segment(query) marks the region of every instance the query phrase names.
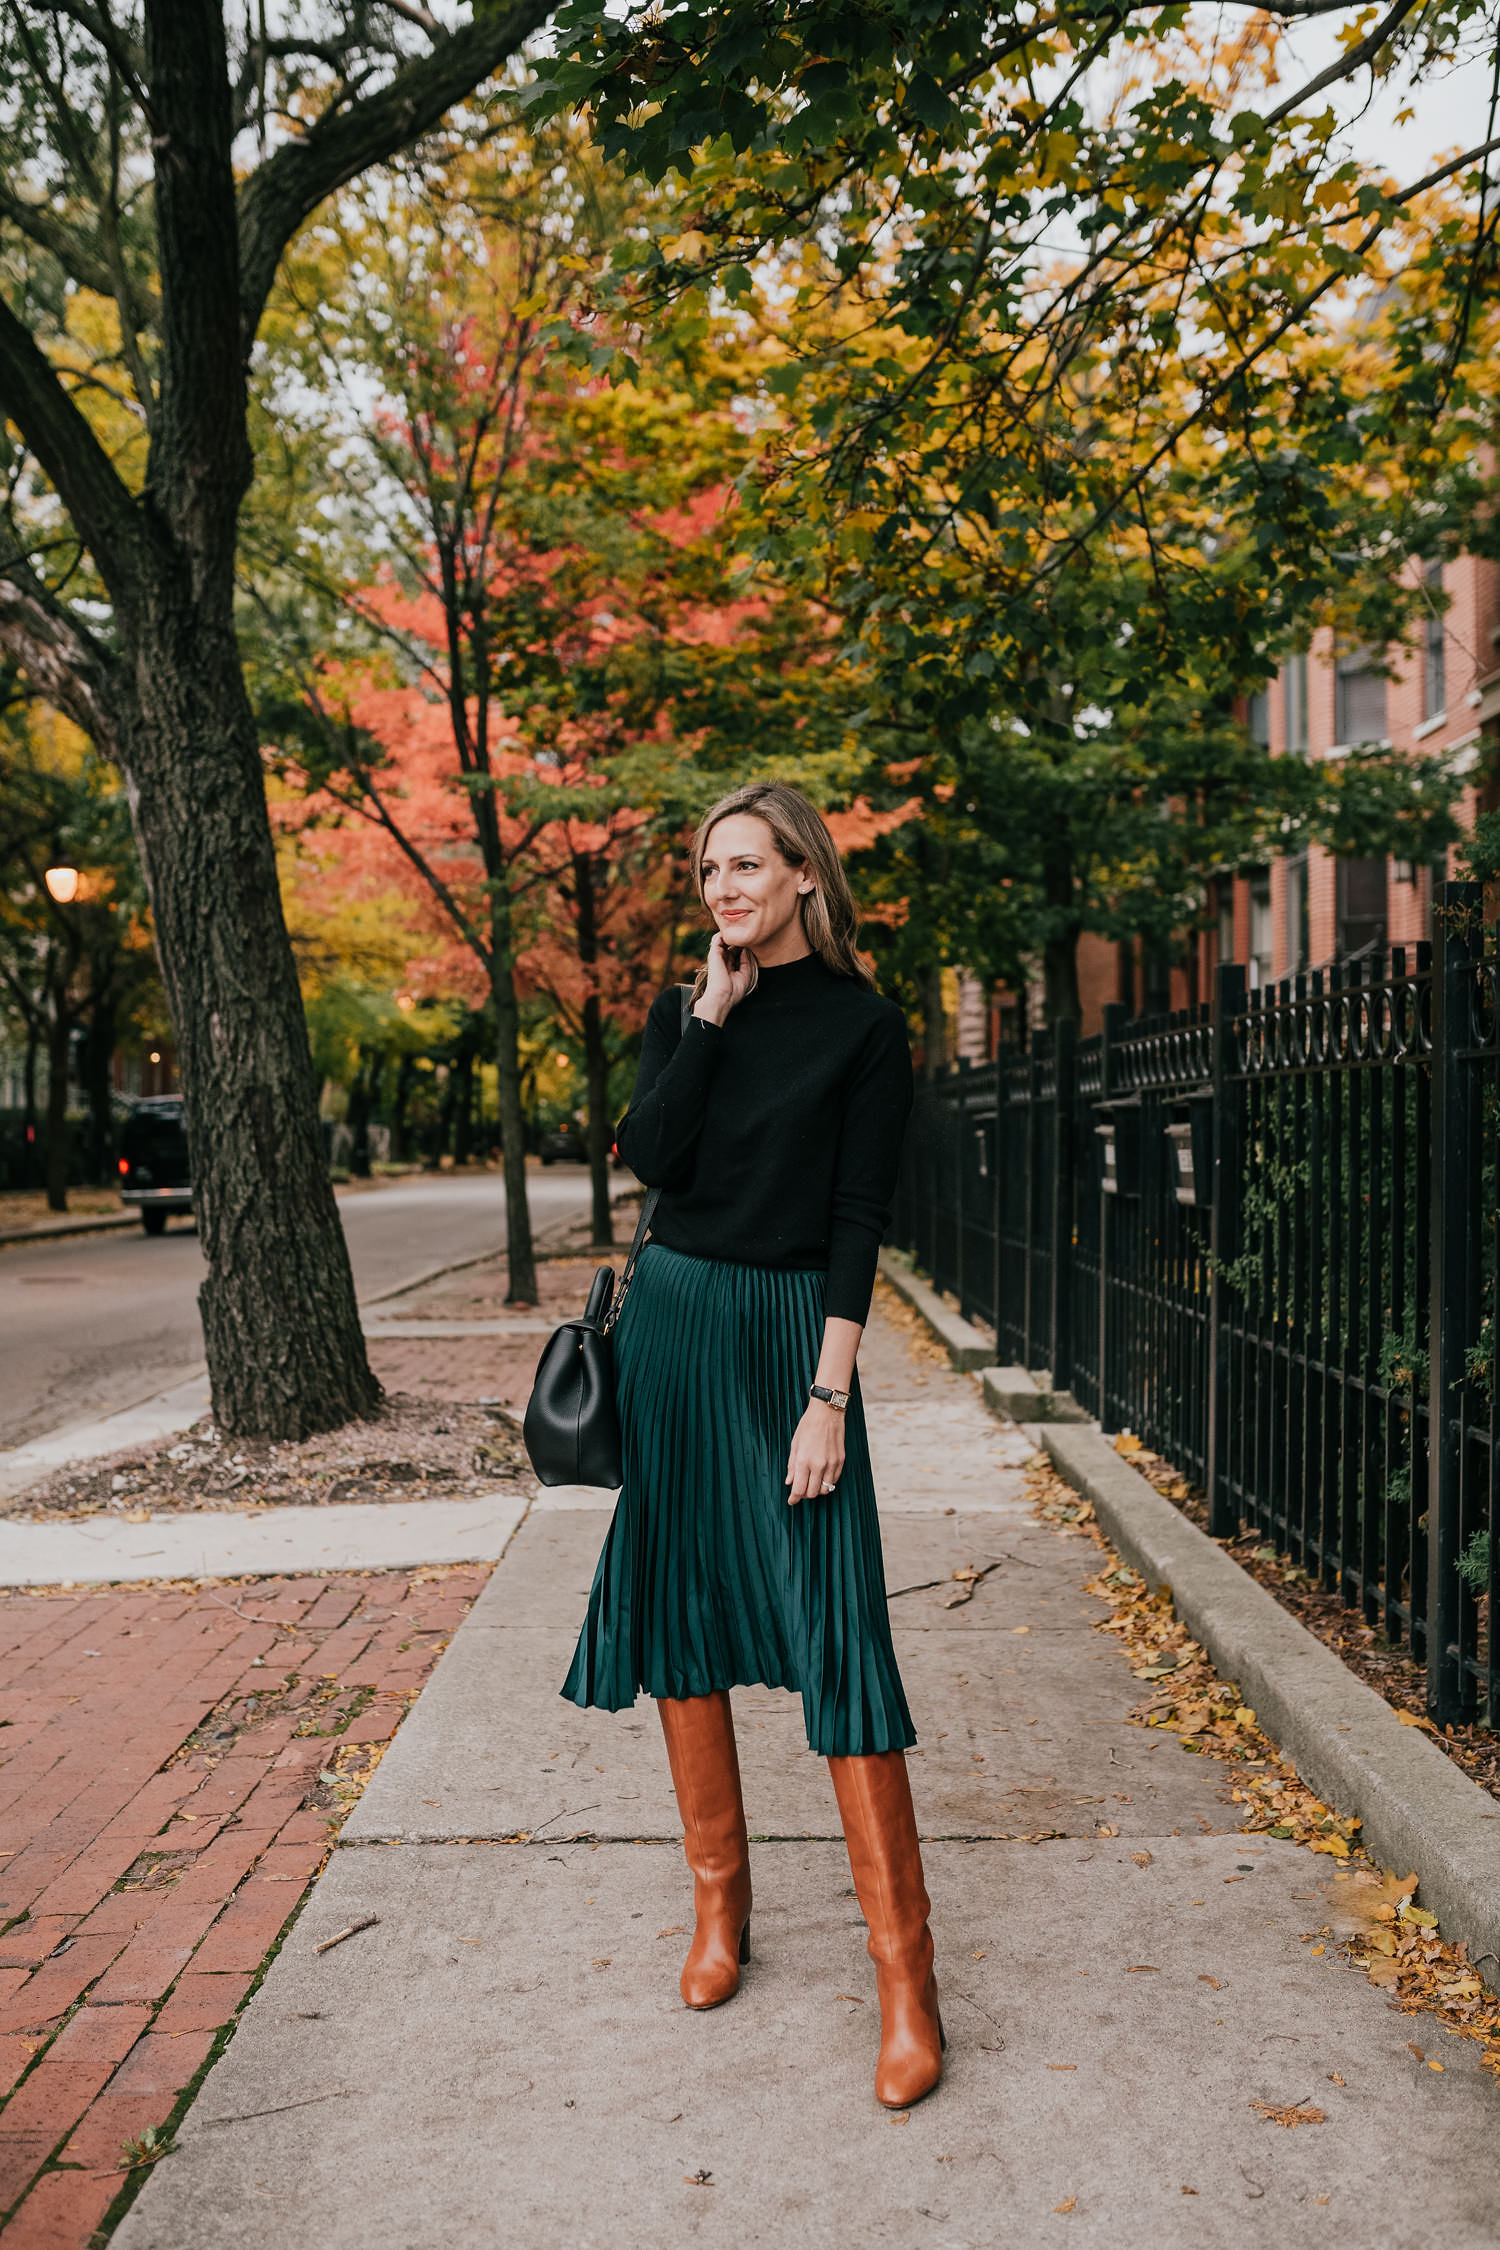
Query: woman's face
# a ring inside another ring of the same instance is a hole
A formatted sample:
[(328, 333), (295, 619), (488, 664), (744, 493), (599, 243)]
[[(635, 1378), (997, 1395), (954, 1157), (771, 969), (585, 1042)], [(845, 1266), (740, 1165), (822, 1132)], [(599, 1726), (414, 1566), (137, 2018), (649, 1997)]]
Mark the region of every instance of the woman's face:
[(790, 865), (782, 855), (769, 824), (757, 815), (735, 814), (721, 819), (709, 833), (701, 866), (703, 897), (726, 944), (749, 947), (758, 954), (800, 923), (800, 899), (815, 887), (808, 868)]

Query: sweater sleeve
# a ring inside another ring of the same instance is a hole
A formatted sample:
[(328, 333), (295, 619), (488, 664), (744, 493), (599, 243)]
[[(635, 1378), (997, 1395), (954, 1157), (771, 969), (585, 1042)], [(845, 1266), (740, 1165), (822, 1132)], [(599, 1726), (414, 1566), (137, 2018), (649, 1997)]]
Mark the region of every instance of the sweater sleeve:
[(868, 1318), (879, 1249), (891, 1217), (907, 1120), (914, 1100), (914, 1082), (907, 1029), (894, 1006), (871, 1029), (850, 1082), (835, 1166), (825, 1301), (825, 1315), (864, 1324)]
[(647, 1187), (672, 1186), (686, 1175), (703, 1123), (708, 1090), (722, 1051), (723, 1029), (694, 1015), (683, 1028), (681, 987), (673, 986), (658, 996), (648, 1016), (638, 1072), (629, 1107), (617, 1128), (616, 1139), (621, 1157)]

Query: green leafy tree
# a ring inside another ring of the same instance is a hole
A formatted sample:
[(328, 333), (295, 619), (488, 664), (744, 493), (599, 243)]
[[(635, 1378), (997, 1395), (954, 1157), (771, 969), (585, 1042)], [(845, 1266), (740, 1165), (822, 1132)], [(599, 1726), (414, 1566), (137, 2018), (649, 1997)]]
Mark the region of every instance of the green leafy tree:
[[(1389, 477), (1395, 439), (1436, 429), (1477, 354), (1471, 303), (1494, 269), (1493, 212), (1484, 192), (1493, 140), (1418, 181), (1396, 182), (1340, 153), (1326, 101), (1334, 84), (1434, 67), (1485, 36), (1481, 10), (1402, 7), (1356, 22), (1329, 68), (1267, 101), (1298, 6), (1272, 7), (1234, 38), (1174, 11), (802, 5), (683, 4), (663, 11), (565, 9), (550, 101), (589, 101), (606, 149), (674, 185), (674, 235), (620, 243), (600, 287), (613, 314), (732, 301), (781, 307), (785, 359), (766, 373), (766, 436), (742, 491), (760, 564), (847, 620), (884, 724), (929, 744), (923, 769), (945, 808), (885, 847), (892, 887), (910, 907), (891, 943), (930, 990), (936, 963), (911, 959), (925, 942), (1040, 955), (1051, 1014), (1077, 1013), (1077, 936), (1192, 919), (1206, 874), (1300, 838), (1434, 841), (1444, 832), (1443, 775), (1366, 757), (1335, 778), (1290, 770), (1251, 747), (1230, 715), (1324, 615), (1379, 647), (1405, 628), (1412, 511)], [(1006, 900), (976, 920), (961, 894), (981, 877)], [(1404, 304), (1407, 268), (1423, 274), (1422, 321)]]

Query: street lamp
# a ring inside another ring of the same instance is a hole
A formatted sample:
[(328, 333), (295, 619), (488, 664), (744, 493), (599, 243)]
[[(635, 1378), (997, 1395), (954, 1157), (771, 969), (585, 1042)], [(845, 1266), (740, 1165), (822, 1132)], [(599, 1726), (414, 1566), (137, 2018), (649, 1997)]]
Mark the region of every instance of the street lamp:
[(59, 857), (57, 861), (46, 869), (44, 879), (47, 891), (55, 902), (64, 905), (72, 903), (77, 896), (80, 880), (80, 870), (66, 857)]

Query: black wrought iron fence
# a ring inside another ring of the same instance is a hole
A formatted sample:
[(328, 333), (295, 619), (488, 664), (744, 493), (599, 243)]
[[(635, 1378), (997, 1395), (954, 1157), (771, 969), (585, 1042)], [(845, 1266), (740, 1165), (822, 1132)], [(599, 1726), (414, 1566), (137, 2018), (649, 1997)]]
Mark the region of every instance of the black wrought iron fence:
[(919, 1094), (893, 1232), (940, 1286), (997, 1331), (997, 1359), (1049, 1373), (1110, 1431), (1128, 1427), (1206, 1490), (1215, 1534), (1253, 1527), (1427, 1667), (1429, 1708), (1439, 1723), (1500, 1715), (1500, 1662), (1489, 1624), (1500, 1575), (1496, 1517), (1497, 1299), (1500, 1295), (1500, 953), (1473, 886), (1448, 885), (1439, 910), (1440, 947), (1392, 951), (1249, 993), (1241, 967), (1221, 967), (1211, 1008), (1131, 1023), (1114, 1007), (1096, 1038), (1041, 1035), (1030, 1053), (951, 1073)]

